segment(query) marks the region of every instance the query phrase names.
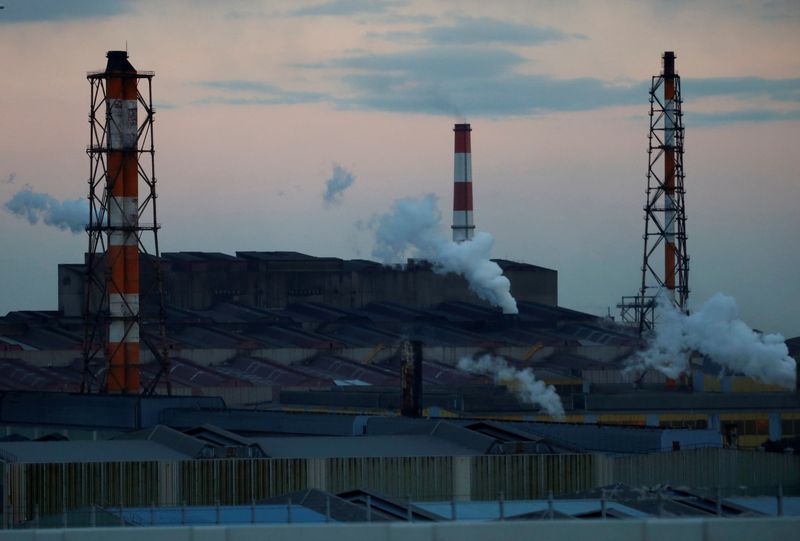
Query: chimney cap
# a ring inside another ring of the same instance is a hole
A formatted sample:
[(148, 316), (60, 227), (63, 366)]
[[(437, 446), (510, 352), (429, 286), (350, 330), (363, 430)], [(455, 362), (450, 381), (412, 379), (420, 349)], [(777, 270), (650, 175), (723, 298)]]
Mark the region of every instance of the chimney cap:
[(466, 123), (463, 123), (459, 124), (455, 124), (454, 129), (454, 131), (471, 131), (471, 127), (470, 124)]
[(127, 51), (115, 50), (107, 52), (106, 56), (108, 60), (106, 68), (106, 72), (112, 72), (135, 73), (135, 69), (128, 60), (128, 55)]

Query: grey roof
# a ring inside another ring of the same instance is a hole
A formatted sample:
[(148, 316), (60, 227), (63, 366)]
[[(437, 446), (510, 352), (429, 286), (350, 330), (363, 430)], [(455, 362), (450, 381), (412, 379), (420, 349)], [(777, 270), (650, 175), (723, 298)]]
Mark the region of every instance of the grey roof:
[(482, 452), (445, 438), (429, 435), (410, 434), (406, 435), (324, 437), (281, 437), (253, 438), (261, 447), (267, 456), (277, 458), (319, 458), (342, 457), (393, 457), (416, 456), (469, 456), (483, 454)]
[(207, 423), (243, 434), (257, 434), (262, 436), (266, 434), (301, 435), (349, 435), (362, 434), (367, 417), (359, 415), (296, 413), (237, 409), (195, 410), (177, 408), (164, 411), (161, 423), (178, 428), (188, 428)]
[(86, 441), (58, 441), (0, 442), (0, 460), (13, 463), (62, 463), (85, 462), (113, 462), (171, 460), (185, 460), (193, 457), (154, 441), (111, 440), (103, 441), (84, 440)]
[(0, 421), (7, 423), (30, 424), (40, 424), (56, 426), (137, 429), (157, 424), (162, 410), (177, 407), (193, 408), (202, 407), (222, 408), (226, 404), (221, 398), (209, 397), (152, 396), (154, 397), (111, 395), (58, 393), (25, 391), (27, 392), (7, 392), (0, 394)]

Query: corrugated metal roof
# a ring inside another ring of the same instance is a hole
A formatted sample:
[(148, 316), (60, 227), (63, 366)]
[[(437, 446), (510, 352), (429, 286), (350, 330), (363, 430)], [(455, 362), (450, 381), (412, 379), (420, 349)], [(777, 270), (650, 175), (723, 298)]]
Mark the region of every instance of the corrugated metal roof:
[(309, 359), (293, 363), (292, 367), (317, 376), (317, 377), (334, 380), (360, 380), (373, 385), (385, 385), (399, 382), (399, 372), (380, 366), (361, 363), (335, 356), (318, 355)]
[(276, 385), (294, 386), (309, 385), (319, 386), (332, 384), (331, 380), (299, 369), (295, 367), (288, 366), (265, 359), (259, 358), (239, 356), (233, 360), (225, 367), (219, 367), (220, 371), (247, 378), (255, 376), (261, 380)]

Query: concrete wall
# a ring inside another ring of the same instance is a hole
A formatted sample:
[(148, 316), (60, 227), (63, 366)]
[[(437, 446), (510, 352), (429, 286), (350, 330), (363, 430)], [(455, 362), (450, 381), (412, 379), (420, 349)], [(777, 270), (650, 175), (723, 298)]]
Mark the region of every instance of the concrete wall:
[(533, 521), (498, 522), (408, 523), (297, 524), (173, 527), (113, 528), (11, 531), (0, 531), (0, 541), (104, 541), (111, 539), (122, 541), (258, 541), (266, 539), (273, 541), (347, 541), (355, 539), (362, 541), (487, 541), (535, 539), (539, 541), (573, 541), (578, 540), (607, 541), (747, 541), (754, 539), (761, 541), (794, 539), (800, 529), (800, 517), (784, 517), (780, 518), (716, 518), (688, 519)]

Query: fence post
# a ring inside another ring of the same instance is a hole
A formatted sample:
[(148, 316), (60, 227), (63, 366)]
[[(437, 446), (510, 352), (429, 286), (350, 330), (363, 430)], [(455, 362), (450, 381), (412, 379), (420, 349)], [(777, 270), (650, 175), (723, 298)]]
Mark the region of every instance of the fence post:
[(414, 522), (413, 521), (413, 517), (411, 496), (409, 494), (406, 499), (407, 501), (407, 521), (410, 523)]
[(601, 494), (601, 516), (604, 521), (607, 517), (606, 498), (605, 489), (602, 489)]
[(553, 494), (552, 490), (548, 490), (548, 518), (552, 520), (554, 517), (554, 509)]
[(453, 521), (457, 520), (457, 514), (455, 496), (454, 494), (451, 498), (451, 520)]
[(217, 499), (215, 502), (215, 516), (216, 524), (219, 525), (220, 523), (220, 501)]
[(777, 516), (783, 516), (783, 488), (782, 484), (779, 484), (777, 494)]
[(287, 521), (288, 523), (292, 523), (292, 502), (291, 498), (288, 498), (287, 505)]
[(155, 502), (151, 502), (150, 511), (150, 525), (153, 526), (155, 525)]
[(39, 504), (35, 502), (34, 507), (34, 526), (37, 530), (38, 529), (40, 525)]
[(325, 509), (326, 513), (325, 515), (326, 519), (326, 523), (330, 522), (331, 518), (331, 508), (330, 495), (326, 493), (326, 507)]
[(255, 500), (253, 497), (251, 500), (251, 523), (254, 524), (256, 523), (256, 511)]
[(717, 516), (722, 516), (722, 506), (721, 487), (718, 486), (716, 489), (716, 510)]
[(66, 505), (65, 503), (62, 507), (62, 520), (63, 528), (67, 529), (68, 525), (68, 521)]
[(184, 500), (181, 505), (181, 524), (184, 525), (186, 524), (186, 503)]
[(124, 503), (120, 502), (119, 509), (119, 514), (120, 526), (123, 527), (125, 526), (124, 513), (124, 509), (123, 504)]
[(366, 508), (367, 512), (366, 516), (367, 522), (371, 522), (372, 520), (371, 497), (368, 493), (366, 499)]
[(498, 495), (499, 513), (499, 518), (500, 522), (505, 520), (504, 498), (504, 496), (503, 491), (500, 491)]
[(96, 528), (96, 508), (95, 504), (92, 504), (90, 510), (90, 527), (95, 528)]

